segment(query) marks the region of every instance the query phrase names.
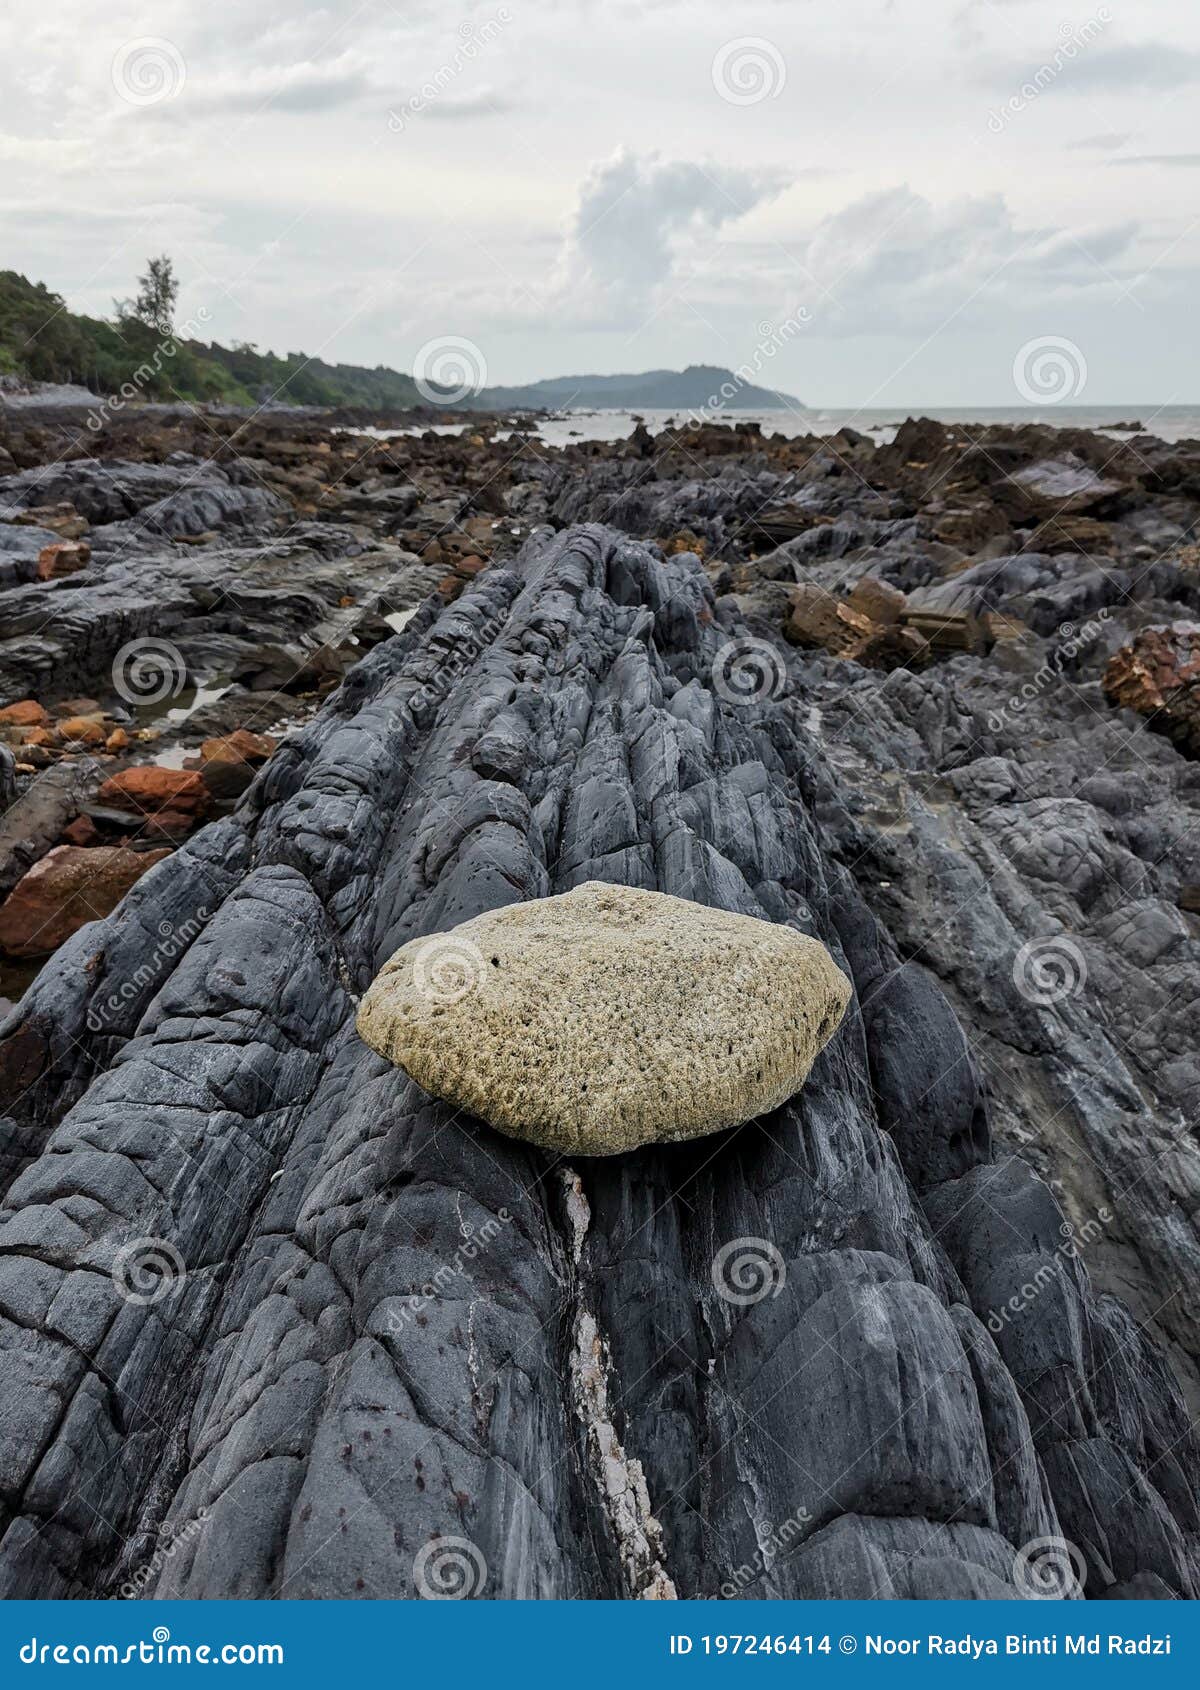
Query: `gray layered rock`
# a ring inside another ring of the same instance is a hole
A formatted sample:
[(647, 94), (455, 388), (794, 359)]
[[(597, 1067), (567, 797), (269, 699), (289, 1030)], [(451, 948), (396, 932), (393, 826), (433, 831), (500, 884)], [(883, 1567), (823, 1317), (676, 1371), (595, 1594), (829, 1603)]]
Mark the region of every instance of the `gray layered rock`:
[(121, 529), (137, 517), (137, 527), (154, 536), (177, 537), (256, 522), (283, 509), (282, 500), (241, 470), (236, 477), (215, 464), (179, 453), (172, 462), (159, 464), (83, 459), (57, 461), (11, 476), (5, 481), (0, 506), (0, 521), (31, 507), (68, 503), (91, 525)]
[[(813, 793), (865, 899), (898, 945), (946, 995), (986, 1077), (990, 1115), (1001, 1138), (1049, 1180), (1098, 1283), (1127, 1300), (1152, 1336), (1168, 1348), (1192, 1410), (1200, 1409), (1200, 1233), (1194, 1211), (1200, 1173), (1194, 1130), (1200, 1082), (1193, 1027), (1200, 995), (1200, 945), (1190, 911), (1200, 882), (1200, 769), (1126, 713), (1107, 707), (1096, 678), (1111, 646), (1121, 644), (1146, 608), (1112, 589), (1106, 601), (1063, 633), (1055, 626), (1023, 655), (960, 656), (919, 674), (878, 674), (817, 656), (793, 668), (794, 683), (825, 759)], [(929, 1102), (956, 1081), (946, 1074), (925, 1103), (901, 1096), (898, 1137), (911, 1178), (923, 1188), (922, 1160), (932, 1152), (953, 1172)], [(1063, 584), (1088, 576), (1078, 559), (1059, 559)]]
[[(1161, 902), (1136, 810), (1101, 826), (1104, 769), (1089, 763), (1090, 797), (1010, 795), (1003, 755), (973, 767), (972, 836), (953, 851), (933, 792), (920, 794), (900, 753), (939, 772), (966, 732), (958, 675), (900, 679), (873, 762), (855, 739), (853, 706), (878, 707), (881, 677), (839, 676), (828, 658), (779, 659), (778, 684), (728, 703), (728, 651), (748, 629), (687, 553), (669, 561), (605, 528), (543, 538), (373, 650), (260, 775), (237, 811), (149, 873), (120, 908), (63, 947), (0, 1033), (12, 1124), (0, 1241), (1, 1588), (7, 1596), (416, 1597), (454, 1570), (482, 1597), (991, 1597), (1030, 1593), (1029, 1565), (1049, 1540), (1066, 1595), (1198, 1594), (1196, 1447), (1176, 1377), (1147, 1327), (1092, 1283), (1090, 1249), (1066, 1249), (1068, 1215), (1037, 1171), (1007, 1148), (1018, 1127), (1033, 1141), (1070, 1080), (1099, 1198), (1123, 1218), (1148, 1132), (1170, 1130), (1109, 1030), (1032, 1006), (1006, 987), (1037, 884), (1095, 919), (1097, 947), (1142, 945), (1142, 971), (1176, 968), (1182, 937), (1126, 939), (1105, 887)], [(399, 945), (512, 902), (561, 892), (604, 879), (794, 926), (826, 944), (856, 991), (801, 1093), (771, 1114), (710, 1140), (568, 1165), (433, 1101), (354, 1035), (356, 999)], [(1150, 1186), (1158, 1260), (1191, 1266), (1184, 1223)], [(1182, 976), (1154, 976), (1166, 1027)]]
[(122, 653), (140, 641), (169, 642), (178, 685), (218, 675), (231, 676), (258, 690), (340, 674), (353, 658), (353, 644), (369, 644), (391, 633), (384, 614), (422, 599), (434, 584), (432, 572), (400, 549), (372, 550), (331, 525), (294, 524), (283, 538), (163, 551), (161, 539), (139, 530), (140, 551), (119, 524), (105, 530), (89, 568), (65, 579), (19, 586), (6, 593), (0, 611), (0, 702), (67, 689), (111, 691), (123, 668)]

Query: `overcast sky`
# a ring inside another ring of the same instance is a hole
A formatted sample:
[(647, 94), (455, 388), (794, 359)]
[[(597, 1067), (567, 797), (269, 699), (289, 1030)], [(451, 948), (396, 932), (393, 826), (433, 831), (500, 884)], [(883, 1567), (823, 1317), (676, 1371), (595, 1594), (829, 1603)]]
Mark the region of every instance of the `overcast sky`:
[(426, 343), (448, 336), (469, 340), (489, 383), (704, 362), (758, 367), (761, 382), (820, 405), (1013, 405), (1044, 381), (1069, 380), (1077, 403), (1200, 403), (1197, 273), (1200, 268), (1200, 7), (1192, 0), (1079, 0), (1077, 7), (1038, 0), (637, 0), (486, 0), (475, 9), (393, 0), (165, 0), (7, 0), (0, 14), (0, 264), (49, 283), (75, 308), (106, 313), (151, 253), (170, 252), (183, 282), (180, 316), (204, 323), (201, 336), (409, 370)]

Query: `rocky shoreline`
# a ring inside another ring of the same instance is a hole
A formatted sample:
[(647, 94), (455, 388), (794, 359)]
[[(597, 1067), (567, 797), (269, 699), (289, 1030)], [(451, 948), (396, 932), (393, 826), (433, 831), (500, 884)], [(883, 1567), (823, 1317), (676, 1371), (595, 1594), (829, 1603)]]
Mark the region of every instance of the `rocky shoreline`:
[[(1020, 1594), (1033, 1545), (1068, 1545), (1072, 1596), (1196, 1596), (1200, 1579), (1194, 1416), (1200, 1403), (1196, 1006), (1200, 993), (1200, 766), (1195, 763), (1200, 447), (1063, 430), (908, 423), (887, 447), (852, 432), (793, 440), (718, 425), (556, 449), (472, 417), (467, 432), (376, 440), (340, 417), (124, 416), (81, 440), (78, 418), (18, 412), (0, 434), (0, 773), (5, 790), (0, 938), (15, 964), (54, 950), (0, 1029), (5, 1204), (0, 1214), (6, 1494), (0, 1580), (7, 1595), (106, 1595), (175, 1543), (146, 1593), (187, 1596), (406, 1596), (431, 1542), (468, 1540), (496, 1596), (949, 1596)], [(716, 1139), (568, 1166), (433, 1102), (354, 1035), (356, 1001), (403, 941), (597, 879), (794, 925), (824, 942), (855, 987), (847, 1016), (792, 1103)], [(730, 1243), (762, 1247), (773, 1289), (731, 1296), (716, 1263)], [(123, 1265), (147, 1240), (161, 1247), (150, 1292), (122, 1294)], [(159, 655), (140, 696), (122, 652)]]

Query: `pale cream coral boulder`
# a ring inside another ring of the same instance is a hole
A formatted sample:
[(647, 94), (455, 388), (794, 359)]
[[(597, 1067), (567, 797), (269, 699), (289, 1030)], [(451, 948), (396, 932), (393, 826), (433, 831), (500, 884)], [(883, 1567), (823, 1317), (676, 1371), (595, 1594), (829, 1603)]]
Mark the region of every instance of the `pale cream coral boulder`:
[(405, 1070), (423, 1089), (482, 1118), (500, 1131), (553, 1151), (606, 1156), (650, 1143), (687, 1140), (744, 1122), (778, 1106), (801, 1088), (818, 1053), (840, 1023), (852, 986), (820, 942), (785, 927), (652, 892), (592, 881), (564, 895), (493, 910), (446, 933), (411, 941), (388, 960), (362, 1001), (356, 1025), (365, 1042)]

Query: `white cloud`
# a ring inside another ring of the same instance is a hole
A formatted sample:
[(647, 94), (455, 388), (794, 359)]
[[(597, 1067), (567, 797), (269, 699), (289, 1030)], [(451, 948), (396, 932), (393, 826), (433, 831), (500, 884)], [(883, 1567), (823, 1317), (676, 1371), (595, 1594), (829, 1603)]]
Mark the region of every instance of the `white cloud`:
[(1068, 149), (1074, 151), (1114, 151), (1133, 138), (1131, 132), (1106, 132), (1082, 137), (1068, 143)]
[(1162, 166), (1189, 169), (1200, 167), (1200, 153), (1177, 153), (1132, 155), (1107, 161), (1110, 166)]
[(640, 155), (621, 147), (614, 156), (593, 168), (582, 184), (555, 272), (553, 293), (566, 308), (588, 318), (620, 318), (647, 312), (688, 267), (707, 263), (724, 227), (739, 221), (786, 185), (777, 172), (744, 170), (715, 164), (664, 160), (655, 154)]
[(1097, 91), (1125, 95), (1173, 89), (1191, 84), (1200, 79), (1200, 52), (1186, 50), (1178, 45), (1161, 42), (1100, 45), (1079, 55), (1056, 85), (1065, 92), (1087, 93)]
[(289, 63), (259, 65), (223, 71), (211, 76), (194, 75), (181, 97), (156, 109), (183, 117), (196, 117), (219, 111), (273, 110), (286, 113), (327, 111), (365, 98), (378, 91), (369, 60), (352, 48), (324, 61), (301, 60)]
[(1118, 274), (1138, 231), (1133, 222), (1077, 232), (1062, 228), (1019, 228), (1002, 195), (962, 196), (939, 206), (906, 186), (868, 194), (823, 220), (802, 250), (801, 260), (817, 286), (814, 310), (821, 326), (833, 333), (876, 333), (902, 328), (923, 333), (951, 320), (969, 322), (1001, 312), (1027, 309), (1031, 304), (1118, 293), (1123, 284)]

